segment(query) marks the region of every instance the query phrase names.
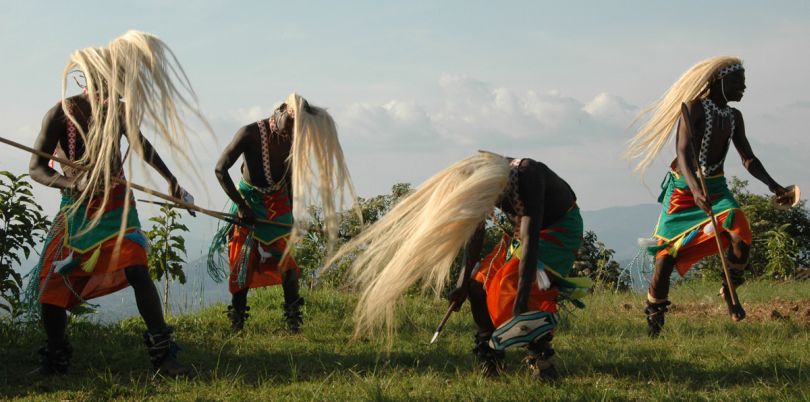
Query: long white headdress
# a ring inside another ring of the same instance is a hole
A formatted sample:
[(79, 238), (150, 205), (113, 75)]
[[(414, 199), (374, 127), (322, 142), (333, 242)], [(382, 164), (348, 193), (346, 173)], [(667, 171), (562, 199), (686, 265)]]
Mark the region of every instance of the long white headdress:
[[(123, 122), (126, 137), (132, 151), (143, 157), (143, 148), (139, 135), (142, 125), (154, 132), (169, 148), (173, 156), (179, 157), (179, 166), (191, 166), (191, 160), (186, 151), (188, 147), (187, 125), (181, 116), (181, 111), (185, 110), (198, 118), (210, 131), (210, 127), (200, 112), (193, 89), (184, 71), (173, 53), (164, 42), (152, 34), (132, 30), (110, 42), (106, 47), (80, 49), (71, 54), (62, 76), (62, 105), (65, 115), (71, 120), (84, 141), (85, 151), (78, 163), (89, 168), (84, 174), (88, 184), (86, 188), (77, 198), (72, 208), (76, 208), (97, 193), (104, 193), (101, 212), (109, 200), (109, 193), (114, 186), (112, 179), (122, 167), (118, 164), (120, 137)], [(76, 70), (80, 70), (86, 81), (87, 98), (91, 109), (90, 123), (86, 133), (78, 122), (66, 96), (69, 75)], [(123, 232), (129, 205), (129, 185), (121, 227)], [(95, 214), (89, 227), (96, 225), (101, 218), (101, 214)], [(129, 174), (132, 167), (130, 157)]]
[(349, 278), (360, 291), (360, 299), (355, 311), (355, 335), (366, 334), (375, 335), (378, 327), (385, 326), (389, 335), (393, 332), (396, 308), (400, 298), (411, 286), (421, 281), (424, 290), (431, 288), (437, 293), (442, 290), (449, 276), (453, 260), (480, 223), (486, 219), (507, 185), (510, 167), (506, 158), (490, 153), (479, 153), (460, 161), (431, 177), (412, 193), (404, 198), (381, 219), (366, 229), (342, 247), (326, 263), (326, 268), (346, 255), (357, 254), (349, 270)]
[(347, 196), (351, 199), (355, 212), (362, 223), (362, 214), (356, 201), (357, 197), (337, 134), (335, 122), (326, 109), (309, 105), (303, 97), (296, 93), (288, 95), (286, 102), (288, 110), (292, 110), (294, 117), (293, 143), (289, 158), (292, 172), (294, 226), (284, 255), (300, 240), (302, 231), (310, 226), (312, 219), (310, 212), (311, 207), (322, 206), (325, 228), (328, 239), (329, 253), (337, 239), (339, 224), (339, 214), (343, 209)]
[(705, 97), (712, 82), (742, 68), (742, 62), (738, 57), (724, 56), (717, 56), (702, 61), (694, 65), (681, 76), (664, 95), (662, 98), (642, 111), (636, 119), (637, 121), (650, 114), (649, 119), (629, 142), (624, 157), (628, 160), (639, 160), (633, 171), (642, 174), (655, 158), (669, 139), (680, 114), (680, 108), (682, 103)]

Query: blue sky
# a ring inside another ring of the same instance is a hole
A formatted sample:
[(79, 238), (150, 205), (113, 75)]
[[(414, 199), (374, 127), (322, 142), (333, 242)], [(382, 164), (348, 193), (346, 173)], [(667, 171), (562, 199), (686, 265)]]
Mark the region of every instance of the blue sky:
[[(267, 115), (290, 91), (298, 91), (316, 105), (328, 107), (337, 122), (354, 180), (363, 197), (387, 192), (392, 183), (406, 181), (416, 184), (458, 159), (483, 148), (505, 154), (542, 159), (573, 185), (584, 210), (655, 202), (656, 190), (648, 190), (619, 157), (625, 141), (633, 134), (627, 127), (640, 108), (655, 100), (691, 65), (706, 57), (722, 54), (740, 55), (747, 63), (748, 91), (740, 105), (753, 148), (775, 178), (784, 184), (796, 183), (810, 189), (807, 170), (810, 139), (805, 135), (810, 107), (810, 82), (806, 73), (810, 58), (810, 2), (687, 1), (673, 2), (627, 1), (605, 2), (269, 2), (265, 1), (83, 2), (4, 2), (0, 10), (0, 85), (5, 95), (0, 101), (0, 135), (32, 144), (44, 112), (58, 100), (61, 73), (71, 50), (102, 45), (131, 28), (156, 33), (174, 50), (194, 85), (204, 111), (214, 127), (216, 142), (205, 136), (194, 140), (193, 150), (206, 183), (194, 183), (188, 174), (177, 173), (203, 204), (219, 209), (226, 200), (213, 177), (213, 163), (220, 149), (239, 127)], [(21, 173), (27, 169), (27, 157), (3, 146), (0, 150), (0, 169)], [(655, 187), (664, 173), (674, 146), (669, 147), (647, 174), (648, 187)], [(38, 186), (37, 192), (50, 214), (56, 210), (58, 193)], [(733, 154), (727, 160), (727, 173), (749, 178)]]

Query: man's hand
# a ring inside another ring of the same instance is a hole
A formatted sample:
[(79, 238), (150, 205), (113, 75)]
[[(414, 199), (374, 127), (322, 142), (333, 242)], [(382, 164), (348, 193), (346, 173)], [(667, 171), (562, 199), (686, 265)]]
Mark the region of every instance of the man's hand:
[[(69, 191), (76, 196), (78, 196), (86, 190), (89, 185), (88, 174), (81, 174), (74, 177)], [(96, 190), (95, 193), (90, 195), (90, 198), (94, 198), (99, 197), (103, 195), (103, 186), (99, 185)]]
[(516, 316), (520, 314), (524, 313), (528, 311), (528, 297), (524, 298), (517, 297), (515, 301), (513, 308), (513, 316)]
[(455, 306), (454, 307), (453, 311), (458, 311), (464, 302), (467, 298), (469, 293), (469, 285), (467, 284), (456, 288), (448, 294), (448, 299), (451, 305)]
[(790, 205), (793, 201), (793, 195), (790, 191), (785, 188), (781, 186), (777, 185), (768, 189), (776, 196), (776, 202), (781, 205)]
[(710, 215), (712, 214), (711, 204), (707, 196), (706, 196), (701, 189), (697, 189), (692, 191), (695, 203), (699, 208), (705, 212)]
[(249, 206), (245, 205), (240, 205), (238, 208), (238, 213), (237, 218), (243, 223), (247, 225), (253, 225), (257, 218), (254, 212)]
[[(169, 185), (169, 189), (170, 193), (173, 197), (183, 201), (188, 204), (194, 205), (194, 197), (178, 184), (177, 180), (172, 180)], [(191, 216), (196, 216), (195, 212), (191, 209), (187, 209), (187, 210)]]

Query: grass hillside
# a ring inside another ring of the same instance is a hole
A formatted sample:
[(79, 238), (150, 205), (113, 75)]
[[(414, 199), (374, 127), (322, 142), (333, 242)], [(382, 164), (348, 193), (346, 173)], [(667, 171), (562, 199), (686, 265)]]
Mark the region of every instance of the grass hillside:
[(673, 309), (661, 338), (653, 340), (646, 338), (641, 294), (595, 293), (588, 298), (588, 308), (567, 315), (554, 341), (561, 380), (553, 384), (531, 382), (522, 362), (523, 349), (509, 350), (506, 374), (496, 379), (482, 378), (475, 369), (471, 349), (473, 326), (467, 307), (453, 317), (436, 345), (427, 344), (447, 304), (429, 298), (409, 298), (405, 303), (399, 332), (388, 354), (380, 343), (350, 340), (353, 295), (330, 290), (306, 291), (305, 330), (298, 335), (286, 333), (281, 318), (281, 292), (276, 288), (253, 292), (250, 301), (252, 315), (243, 334), (233, 335), (220, 305), (195, 314), (170, 318), (184, 350), (180, 358), (194, 367), (195, 376), (183, 379), (155, 378), (151, 373), (141, 334), (144, 325), (135, 317), (111, 326), (75, 321), (69, 329), (75, 352), (70, 375), (44, 378), (31, 373), (37, 366), (37, 350), (45, 336), (33, 325), (4, 326), (0, 328), (0, 398), (16, 400), (430, 400), (809, 400), (810, 392), (810, 282), (758, 282), (747, 284), (739, 293), (750, 314), (743, 323), (730, 322), (717, 292), (720, 284), (695, 281), (672, 290)]

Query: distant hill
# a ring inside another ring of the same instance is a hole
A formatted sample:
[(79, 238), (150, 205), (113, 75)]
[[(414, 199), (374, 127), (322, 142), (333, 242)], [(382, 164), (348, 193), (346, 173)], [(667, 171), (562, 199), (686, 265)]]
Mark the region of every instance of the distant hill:
[[(171, 283), (169, 288), (171, 309), (173, 313), (190, 313), (219, 302), (230, 304), (230, 295), (228, 288), (227, 280), (222, 283), (215, 283), (209, 276), (207, 272), (207, 258), (203, 256), (188, 263), (184, 269), (187, 276), (186, 284), (182, 285), (178, 282)], [(90, 301), (101, 306), (91, 319), (103, 322), (112, 322), (117, 321), (124, 317), (137, 316), (138, 312), (135, 303), (132, 288), (129, 287), (121, 291)], [(154, 282), (163, 300), (165, 282)]]
[(633, 206), (612, 207), (598, 210), (582, 212), (585, 229), (594, 231), (598, 237), (607, 247), (616, 250), (615, 259), (620, 262), (625, 262), (633, 258), (638, 250), (637, 238), (650, 236), (654, 229), (660, 210), (660, 204), (642, 204)]

